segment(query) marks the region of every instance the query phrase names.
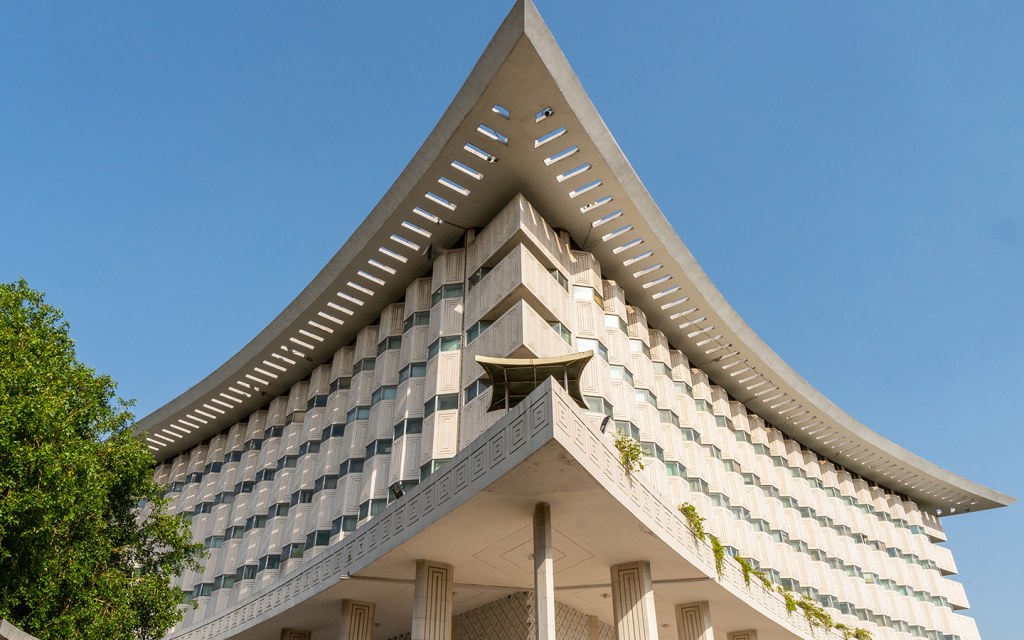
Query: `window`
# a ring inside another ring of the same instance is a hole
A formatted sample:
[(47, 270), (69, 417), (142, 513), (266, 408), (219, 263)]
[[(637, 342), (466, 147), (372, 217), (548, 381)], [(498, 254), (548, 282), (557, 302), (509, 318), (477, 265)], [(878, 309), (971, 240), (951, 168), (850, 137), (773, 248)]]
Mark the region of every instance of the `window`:
[(608, 363), (608, 350), (606, 346), (598, 340), (578, 337), (576, 341), (578, 351), (594, 351), (604, 360)]
[(272, 481), (276, 474), (276, 468), (267, 468), (269, 469), (264, 469), (256, 473), (255, 478), (255, 483), (259, 483), (263, 481)]
[(406, 434), (418, 434), (422, 432), (422, 418), (409, 418), (397, 423), (394, 428), (394, 439), (396, 440)]
[(479, 335), (493, 324), (493, 321), (481, 320), (467, 329), (466, 336), (466, 340), (467, 344), (472, 343)]
[(307, 535), (304, 547), (307, 550), (316, 546), (324, 546), (328, 545), (332, 534), (330, 530), (320, 530), (312, 532)]
[(303, 489), (292, 493), (289, 506), (294, 506), (298, 504), (306, 504), (311, 503), (314, 495), (315, 495), (315, 491), (311, 489)]
[(637, 388), (634, 393), (636, 402), (641, 403), (646, 403), (657, 406), (657, 398), (654, 393), (647, 389), (641, 388)]
[(348, 389), (351, 387), (351, 377), (337, 377), (331, 384), (329, 389), (329, 393), (334, 393), (339, 390)]
[(443, 394), (430, 398), (424, 405), (424, 418), (428, 417), (436, 411), (453, 410), (458, 409), (459, 403), (459, 399), (458, 394)]
[(624, 366), (618, 365), (610, 365), (609, 369), (611, 378), (626, 381), (630, 386), (634, 386), (634, 378), (632, 372)]
[(630, 352), (635, 353), (641, 353), (645, 355), (649, 358), (651, 357), (650, 347), (640, 339), (629, 339), (629, 344)]
[(306, 411), (310, 411), (315, 408), (321, 408), (326, 406), (328, 398), (327, 394), (322, 394), (318, 395), (314, 395), (313, 397), (309, 398), (307, 402)]
[(304, 544), (300, 543), (296, 543), (282, 546), (282, 552), (281, 557), (286, 560), (292, 558), (303, 558)]
[(399, 384), (403, 383), (411, 378), (425, 377), (427, 364), (423, 362), (421, 363), (411, 363), (402, 368), (399, 373)]
[(482, 379), (478, 379), (465, 388), (464, 393), (464, 402), (468, 403), (488, 389), (491, 385), (489, 381)]
[(679, 418), (675, 413), (669, 410), (659, 409), (659, 421), (667, 424), (671, 424), (676, 427), (680, 426)]
[(555, 268), (549, 268), (548, 271), (551, 276), (556, 280), (561, 287), (567, 291), (569, 290), (569, 283), (567, 278), (559, 269)]
[(329, 425), (322, 430), (321, 437), (321, 442), (325, 441), (331, 438), (338, 437), (344, 437), (345, 431), (345, 423), (335, 423), (330, 425)]
[(402, 340), (402, 336), (388, 336), (378, 344), (377, 352), (378, 356), (384, 353), (385, 351), (395, 349), (400, 349)]
[(224, 458), (223, 463), (226, 464), (240, 461), (243, 452), (240, 450), (232, 451), (225, 454)]
[(372, 442), (366, 447), (364, 460), (368, 460), (375, 455), (380, 454), (390, 454), (392, 451), (393, 441), (390, 439), (379, 439)]
[(440, 287), (431, 295), (431, 305), (432, 307), (443, 299), (463, 297), (464, 291), (464, 286), (461, 282), (454, 284), (448, 284)]
[(234, 578), (236, 583), (242, 580), (248, 580), (256, 578), (257, 569), (257, 565), (245, 565), (237, 568)]
[(359, 507), (359, 519), (361, 520), (369, 516), (375, 516), (382, 512), (387, 507), (387, 499), (373, 499), (364, 502)]
[(403, 332), (407, 332), (415, 326), (425, 326), (429, 325), (430, 313), (429, 311), (421, 311), (419, 312), (415, 312), (405, 319), (403, 325)]
[(363, 372), (371, 372), (375, 370), (375, 358), (364, 358), (356, 362), (353, 366), (352, 377), (354, 377)]
[(692, 398), (693, 394), (692, 387), (688, 383), (678, 381), (674, 383), (675, 389), (677, 394), (686, 395)]
[(267, 519), (267, 515), (258, 515), (254, 516), (251, 516), (246, 520), (244, 530), (248, 531), (255, 528), (264, 528), (266, 524)]
[(341, 532), (350, 532), (355, 530), (357, 525), (358, 520), (356, 516), (351, 515), (349, 516), (341, 516), (332, 521), (332, 527), (330, 533), (331, 536), (336, 535)]
[(712, 413), (713, 410), (710, 402), (700, 398), (694, 399), (695, 406), (698, 411), (702, 411)]
[(392, 400), (396, 399), (397, 393), (397, 386), (382, 386), (373, 392), (371, 399), (371, 406), (374, 405), (383, 400)]
[(279, 470), (287, 468), (295, 468), (297, 464), (298, 455), (287, 455), (278, 459), (277, 464), (277, 469)]
[(613, 416), (613, 406), (608, 400), (602, 397), (588, 396), (583, 396), (589, 410), (593, 412), (602, 413), (609, 416)]
[(364, 461), (360, 459), (353, 458), (345, 461), (339, 465), (339, 479), (350, 473), (360, 473), (363, 471)]
[(686, 477), (686, 470), (684, 466), (680, 463), (675, 461), (666, 461), (666, 471), (669, 476), (682, 477)]
[(257, 568), (257, 573), (261, 572), (264, 570), (274, 570), (279, 569), (280, 565), (281, 557), (279, 554), (274, 554), (270, 555), (267, 555), (260, 558)]
[(680, 433), (684, 441), (701, 442), (700, 434), (695, 430), (691, 428), (687, 427), (680, 428)]
[(320, 441), (308, 441), (303, 443), (300, 447), (298, 451), (298, 456), (300, 457), (305, 455), (308, 453), (318, 453), (320, 449)]
[(433, 473), (441, 469), (449, 463), (450, 459), (435, 459), (425, 464), (420, 467), (420, 480), (421, 482), (431, 475)]
[(605, 320), (606, 328), (611, 329), (618, 329), (623, 333), (628, 334), (628, 324), (620, 316), (613, 314), (605, 314)]
[(346, 415), (346, 423), (351, 423), (360, 420), (368, 420), (370, 416), (370, 407), (366, 406), (357, 406), (350, 410)]
[(238, 494), (245, 493), (252, 493), (254, 486), (254, 481), (241, 481), (243, 482), (236, 483), (234, 487), (234, 493)]
[(614, 422), (616, 430), (619, 434), (626, 435), (639, 442), (640, 440), (640, 431), (638, 427), (629, 421), (618, 420)]
[(313, 492), (318, 492), (324, 490), (333, 490), (337, 488), (338, 479), (338, 475), (323, 475), (315, 481)]
[(268, 520), (274, 518), (287, 516), (289, 509), (290, 503), (284, 502), (272, 505), (268, 510), (267, 518)]
[(221, 548), (224, 540), (223, 536), (210, 536), (205, 539), (204, 544), (205, 549), (217, 549)]
[(492, 271), (492, 267), (481, 267), (468, 277), (468, 290), (472, 290), (486, 275)]
[(448, 336), (437, 339), (428, 346), (428, 360), (432, 359), (440, 352), (447, 352), (461, 350), (461, 336)]
[(574, 299), (581, 301), (592, 301), (599, 306), (603, 307), (604, 303), (604, 299), (594, 288), (590, 287), (574, 285), (572, 291)]
[(565, 325), (558, 321), (548, 321), (549, 326), (557, 333), (561, 336), (564, 341), (571, 346), (572, 342), (571, 332), (569, 330)]

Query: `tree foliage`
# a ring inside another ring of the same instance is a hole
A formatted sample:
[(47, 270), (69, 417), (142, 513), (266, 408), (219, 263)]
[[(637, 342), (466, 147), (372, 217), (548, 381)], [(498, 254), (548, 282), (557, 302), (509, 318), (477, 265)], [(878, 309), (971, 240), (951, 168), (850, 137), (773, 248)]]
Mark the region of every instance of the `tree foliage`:
[(132, 433), (133, 418), (128, 404), (115, 397), (115, 382), (77, 361), (68, 326), (59, 310), (46, 304), (41, 293), (31, 290), (24, 281), (0, 285), (0, 616), (44, 640), (143, 640), (161, 637), (180, 617), (180, 591), (170, 586), (171, 577), (196, 565), (203, 546), (192, 542), (187, 523), (165, 512), (166, 502), (152, 476), (153, 458), (144, 443)]

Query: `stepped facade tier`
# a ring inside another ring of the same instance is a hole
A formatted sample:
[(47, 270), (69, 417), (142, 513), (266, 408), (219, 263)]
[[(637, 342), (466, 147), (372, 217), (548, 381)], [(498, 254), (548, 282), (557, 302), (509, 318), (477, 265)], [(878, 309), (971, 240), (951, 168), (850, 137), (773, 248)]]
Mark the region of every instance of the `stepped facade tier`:
[(593, 638), (747, 640), (871, 633), (875, 638), (978, 639), (948, 548), (939, 517), (1009, 504), (1013, 499), (924, 461), (852, 419), (797, 375), (746, 326), (708, 280), (634, 174), (531, 3), (519, 1), (498, 31), (447, 112), (395, 184), (336, 256), (279, 317), (222, 368), (140, 423), (175, 511), (191, 518), (193, 533), (210, 550), (202, 571), (176, 579), (191, 606), (169, 637), (187, 639)]

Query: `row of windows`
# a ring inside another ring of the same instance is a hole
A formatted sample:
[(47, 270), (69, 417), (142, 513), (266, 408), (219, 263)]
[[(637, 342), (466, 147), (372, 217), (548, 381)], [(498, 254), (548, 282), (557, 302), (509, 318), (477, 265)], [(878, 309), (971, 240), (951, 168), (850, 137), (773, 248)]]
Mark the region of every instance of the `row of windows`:
[[(921, 558), (915, 554), (907, 553), (894, 547), (889, 547), (880, 541), (869, 538), (866, 534), (854, 531), (847, 525), (835, 524), (831, 517), (818, 515), (814, 508), (802, 505), (793, 497), (782, 494), (778, 487), (762, 480), (757, 474), (745, 472), (737, 461), (724, 457), (720, 448), (712, 444), (702, 444), (709, 456), (722, 461), (724, 470), (740, 474), (745, 485), (758, 486), (766, 496), (779, 500), (784, 507), (796, 509), (803, 517), (816, 520), (820, 526), (834, 530), (838, 535), (849, 537), (858, 543), (867, 545), (877, 550), (887, 552), (889, 556), (903, 559), (907, 562), (917, 564), (925, 569), (938, 570), (937, 566), (933, 561)], [(773, 460), (786, 460), (780, 456), (774, 456)]]
[[(772, 528), (768, 521), (760, 518), (752, 518), (749, 510), (739, 506), (732, 506), (730, 498), (724, 494), (710, 491), (707, 482), (697, 478), (688, 480), (691, 491), (706, 494), (714, 506), (725, 508), (737, 519), (748, 522), (756, 532), (762, 532), (770, 535), (775, 542), (786, 544), (796, 551), (809, 555), (812, 559), (826, 563), (833, 569), (844, 571), (850, 576), (860, 578), (869, 584), (879, 584), (890, 590), (941, 606), (949, 606), (948, 600), (942, 597), (934, 596), (927, 592), (914, 589), (907, 585), (899, 585), (893, 580), (880, 578), (877, 574), (863, 571), (860, 566), (844, 562), (841, 558), (830, 556), (823, 550), (810, 548), (807, 542), (791, 537), (787, 531)], [(831, 519), (826, 517), (828, 524), (837, 534), (851, 537), (857, 542), (867, 544), (866, 536), (856, 537), (847, 525), (833, 525)], [(796, 502), (790, 499), (788, 506), (794, 506)], [(821, 526), (828, 526), (819, 519)], [(803, 516), (804, 510), (800, 509)]]

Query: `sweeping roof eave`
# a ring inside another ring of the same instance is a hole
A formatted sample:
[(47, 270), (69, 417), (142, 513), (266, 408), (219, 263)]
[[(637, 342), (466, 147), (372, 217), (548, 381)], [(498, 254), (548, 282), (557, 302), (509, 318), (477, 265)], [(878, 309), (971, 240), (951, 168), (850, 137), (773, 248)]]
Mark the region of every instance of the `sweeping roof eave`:
[(632, 169), (531, 2), (520, 0), (508, 15), (438, 124), (387, 193), (335, 256), (286, 309), (244, 348), (201, 382), (139, 422), (138, 427), (159, 460), (181, 452), (249, 415), (325, 362), (430, 267), (430, 249), (448, 247), (462, 235), (461, 227), (483, 227), (506, 203), (522, 194), (553, 226), (567, 229), (577, 243), (595, 255), (606, 277), (621, 285), (630, 303), (644, 310), (650, 325), (664, 332), (672, 344), (745, 406), (809, 448), (941, 515), (1008, 505), (1015, 499), (963, 478), (907, 451), (849, 416), (797, 374), (749, 328), (709, 280)]

